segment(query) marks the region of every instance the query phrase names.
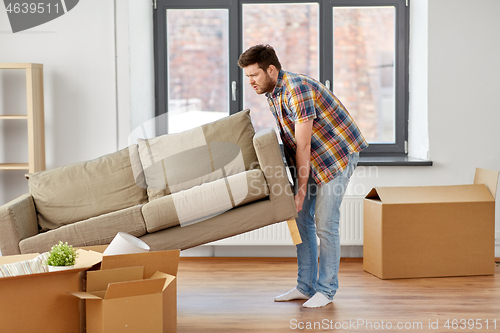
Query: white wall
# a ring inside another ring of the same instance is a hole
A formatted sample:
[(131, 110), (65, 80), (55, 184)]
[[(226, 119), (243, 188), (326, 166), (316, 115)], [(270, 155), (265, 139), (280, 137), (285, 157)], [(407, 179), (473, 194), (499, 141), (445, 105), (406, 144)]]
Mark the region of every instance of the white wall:
[[(500, 40), (497, 36), (500, 29), (500, 21), (495, 17), (500, 11), (500, 0), (412, 0), (410, 68), (410, 129), (409, 147), (411, 155), (424, 157), (428, 154), (435, 164), (431, 167), (358, 167), (347, 194), (364, 194), (374, 186), (433, 185), (467, 184), (472, 182), (475, 168), (482, 167), (500, 170), (500, 155), (497, 148), (500, 141), (500, 105), (496, 100), (500, 87)], [(150, 47), (151, 35), (140, 37), (151, 28), (150, 2), (116, 1), (116, 34), (114, 1), (85, 0), (81, 2), (69, 13), (51, 22), (23, 33), (11, 34), (4, 8), (0, 8), (0, 62), (40, 62), (45, 64), (47, 167), (51, 168), (100, 156), (125, 145), (131, 122), (140, 122), (151, 116), (153, 86), (151, 82), (152, 55)], [(24, 192), (25, 180), (17, 182), (0, 172), (0, 204)], [(500, 231), (500, 210), (497, 203), (497, 231)], [(137, 63), (142, 63), (145, 73), (142, 77)]]
[[(93, 158), (117, 150), (117, 112), (116, 108), (114, 1), (85, 0), (79, 2), (77, 6), (66, 14), (52, 21), (24, 32), (12, 33), (4, 6), (0, 4), (0, 62), (27, 62), (42, 63), (44, 68), (46, 151), (47, 168), (52, 168)], [(1, 171), (0, 176), (0, 205), (27, 191), (27, 183), (23, 176), (24, 172), (13, 172)], [(2, 135), (2, 145), (5, 152), (0, 158), (13, 154), (9, 150), (14, 149)], [(6, 98), (10, 94), (8, 85), (4, 84), (2, 97)], [(25, 153), (27, 157), (27, 147), (21, 147)], [(17, 126), (9, 122), (8, 127)]]
[(426, 159), (430, 158), (429, 149), (428, 112), (428, 29), (428, 0), (417, 0), (411, 2), (410, 13), (410, 46), (409, 63), (412, 75), (409, 75), (409, 89), (410, 93), (409, 108), (409, 122), (408, 127), (409, 134), (408, 149), (411, 156), (417, 158)]
[[(139, 126), (147, 124), (149, 120), (154, 119), (155, 113), (154, 57), (153, 18), (153, 8), (151, 2), (134, 0), (122, 1), (114, 0), (116, 12), (116, 45), (117, 89), (118, 131), (117, 138), (119, 150), (137, 142), (131, 134)], [(147, 129), (154, 131), (154, 124)]]
[[(496, 170), (500, 170), (500, 106), (498, 99), (500, 88), (500, 39), (498, 35), (500, 24), (498, 17), (500, 10), (500, 0), (430, 0), (429, 5), (429, 86), (429, 136), (431, 157), (436, 163), (433, 176), (446, 182), (470, 182), (475, 166)], [(500, 206), (497, 201), (496, 216), (497, 244), (500, 241)], [(500, 256), (500, 249), (497, 245), (497, 256)]]
[(130, 123), (132, 131), (139, 126), (154, 118), (155, 112), (154, 56), (153, 54), (154, 50), (153, 27), (153, 8), (150, 1), (145, 1), (129, 0), (129, 21), (130, 63), (130, 78), (131, 100), (131, 119)]

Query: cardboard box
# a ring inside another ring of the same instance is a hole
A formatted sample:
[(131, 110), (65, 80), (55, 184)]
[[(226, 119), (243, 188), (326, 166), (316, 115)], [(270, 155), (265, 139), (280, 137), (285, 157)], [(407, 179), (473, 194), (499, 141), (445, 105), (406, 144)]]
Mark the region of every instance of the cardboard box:
[(156, 332), (175, 333), (177, 329), (177, 295), (176, 280), (180, 251), (174, 250), (122, 255), (104, 256), (101, 265), (101, 270), (87, 273), (87, 293), (73, 292), (73, 295), (86, 300), (87, 333), (108, 332)]
[(364, 270), (382, 279), (483, 275), (494, 275), (495, 209), (495, 199), (499, 172), (476, 168), (475, 185), (408, 187), (384, 187), (372, 189), (364, 201), (364, 226), (363, 265)]
[[(0, 278), (0, 326), (2, 332), (55, 332), (68, 333), (82, 331), (84, 323), (80, 322), (80, 300), (67, 293), (82, 291), (82, 283), (87, 270), (101, 261), (103, 255), (90, 251), (79, 250), (79, 254), (75, 268), (67, 271), (39, 273), (35, 274)], [(39, 254), (30, 254), (0, 257), (0, 265), (34, 259)]]

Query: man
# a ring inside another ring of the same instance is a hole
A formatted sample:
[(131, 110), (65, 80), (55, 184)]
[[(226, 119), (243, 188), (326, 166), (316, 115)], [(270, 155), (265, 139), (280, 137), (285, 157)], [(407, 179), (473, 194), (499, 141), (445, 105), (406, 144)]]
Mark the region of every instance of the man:
[[(331, 302), (338, 288), (338, 273), (340, 257), (339, 223), (340, 215), (340, 207), (347, 185), (359, 159), (359, 152), (368, 146), (358, 127), (345, 108), (332, 92), (319, 82), (309, 77), (284, 71), (274, 50), (270, 45), (257, 45), (250, 48), (240, 56), (238, 64), (244, 71), (251, 85), (257, 94), (265, 94), (278, 126), (285, 150), (286, 158), (294, 165), (297, 180), (295, 184), (296, 188), (295, 203), (298, 212), (297, 225), (303, 242), (297, 246), (298, 275), (296, 287), (288, 292), (275, 298), (275, 301), (288, 301), (296, 299), (309, 299), (302, 306), (309, 308), (326, 306)], [(319, 266), (316, 234), (320, 240)]]

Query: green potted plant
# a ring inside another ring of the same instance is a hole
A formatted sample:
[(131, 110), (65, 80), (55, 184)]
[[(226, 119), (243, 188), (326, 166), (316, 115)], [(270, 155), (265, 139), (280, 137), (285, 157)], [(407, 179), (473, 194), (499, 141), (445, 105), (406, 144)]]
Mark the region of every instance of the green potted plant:
[(49, 252), (45, 263), (49, 268), (49, 272), (62, 270), (67, 269), (72, 269), (75, 264), (78, 255), (77, 250), (70, 245), (66, 242), (59, 241), (59, 243), (54, 245)]

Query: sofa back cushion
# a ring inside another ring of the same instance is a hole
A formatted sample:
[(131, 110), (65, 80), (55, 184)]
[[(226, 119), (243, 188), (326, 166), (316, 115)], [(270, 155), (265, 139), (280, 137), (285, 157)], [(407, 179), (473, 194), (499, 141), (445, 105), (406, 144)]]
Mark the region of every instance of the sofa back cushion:
[(150, 139), (138, 139), (140, 157), (144, 171), (148, 190), (149, 201), (219, 179), (249, 170), (258, 168), (258, 162), (253, 145), (253, 137), (255, 133), (251, 120), (249, 110), (245, 110), (214, 122), (200, 126), (190, 130), (175, 134), (169, 134)]
[(30, 192), (33, 197), (38, 216), (38, 223), (43, 231), (55, 229), (61, 226), (141, 204), (147, 203), (147, 193), (142, 177), (142, 173), (138, 171), (141, 167), (138, 155), (137, 144), (90, 161), (82, 162), (49, 170), (26, 175)]

